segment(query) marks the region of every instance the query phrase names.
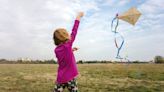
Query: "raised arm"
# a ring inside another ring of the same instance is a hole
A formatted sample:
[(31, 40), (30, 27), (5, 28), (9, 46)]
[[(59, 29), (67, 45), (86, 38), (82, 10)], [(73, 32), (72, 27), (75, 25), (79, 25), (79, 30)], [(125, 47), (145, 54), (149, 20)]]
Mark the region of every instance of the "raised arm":
[(84, 15), (84, 13), (83, 12), (79, 12), (76, 18), (76, 20), (79, 20), (80, 22), (80, 20)]
[(71, 35), (71, 43), (73, 43), (75, 39), (77, 32), (79, 26), (80, 20), (83, 16), (84, 15), (83, 12), (79, 12), (74, 23), (74, 24)]

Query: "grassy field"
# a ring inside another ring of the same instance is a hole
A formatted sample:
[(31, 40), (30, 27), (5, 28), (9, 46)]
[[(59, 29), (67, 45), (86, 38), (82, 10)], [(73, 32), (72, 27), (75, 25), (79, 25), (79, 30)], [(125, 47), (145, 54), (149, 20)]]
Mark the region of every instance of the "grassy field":
[[(80, 92), (164, 92), (164, 64), (128, 64), (130, 65), (124, 64), (81, 64), (77, 66), (79, 67), (80, 75), (78, 78), (78, 84)], [(0, 64), (0, 92), (51, 92), (54, 86), (54, 81), (56, 77), (56, 75), (57, 65), (49, 64)]]

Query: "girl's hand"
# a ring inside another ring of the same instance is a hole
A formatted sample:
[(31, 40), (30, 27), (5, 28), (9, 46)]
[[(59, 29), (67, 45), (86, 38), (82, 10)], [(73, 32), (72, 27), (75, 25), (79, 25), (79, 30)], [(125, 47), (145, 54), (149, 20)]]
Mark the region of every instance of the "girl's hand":
[(71, 50), (76, 51), (80, 48), (74, 47), (72, 47), (74, 48)]
[(80, 20), (84, 15), (84, 13), (83, 12), (79, 12), (77, 15), (76, 20)]

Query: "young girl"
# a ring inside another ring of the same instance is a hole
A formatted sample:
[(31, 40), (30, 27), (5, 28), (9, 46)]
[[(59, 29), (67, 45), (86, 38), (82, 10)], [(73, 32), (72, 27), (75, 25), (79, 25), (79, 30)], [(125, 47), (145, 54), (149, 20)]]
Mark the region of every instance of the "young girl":
[(63, 28), (60, 28), (56, 29), (53, 35), (53, 39), (56, 46), (57, 46), (54, 51), (56, 55), (58, 64), (59, 66), (58, 65), (57, 77), (55, 87), (53, 92), (63, 92), (63, 90), (66, 86), (70, 92), (78, 92), (77, 84), (76, 80), (77, 74), (78, 76), (78, 71), (75, 59), (73, 52), (73, 51), (77, 50), (77, 48), (73, 48), (72, 50), (72, 46), (76, 36), (79, 24), (81, 17), (83, 17), (83, 12), (79, 12), (77, 16), (75, 21), (74, 24), (71, 35), (69, 35), (67, 31)]

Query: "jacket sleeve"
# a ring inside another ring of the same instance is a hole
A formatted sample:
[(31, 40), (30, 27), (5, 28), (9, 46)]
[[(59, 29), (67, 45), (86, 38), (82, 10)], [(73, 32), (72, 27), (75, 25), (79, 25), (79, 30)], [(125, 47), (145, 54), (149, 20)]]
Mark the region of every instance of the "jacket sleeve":
[(79, 25), (80, 21), (79, 20), (75, 20), (74, 25), (72, 29), (71, 37), (70, 42), (72, 45), (76, 37)]

